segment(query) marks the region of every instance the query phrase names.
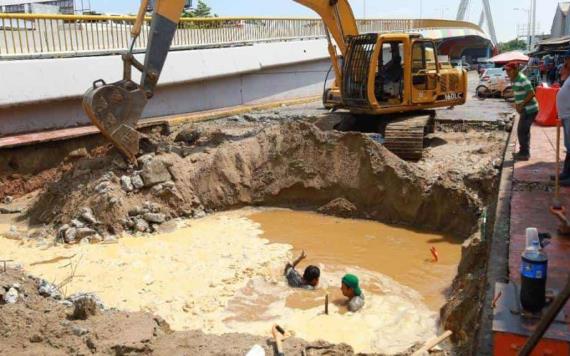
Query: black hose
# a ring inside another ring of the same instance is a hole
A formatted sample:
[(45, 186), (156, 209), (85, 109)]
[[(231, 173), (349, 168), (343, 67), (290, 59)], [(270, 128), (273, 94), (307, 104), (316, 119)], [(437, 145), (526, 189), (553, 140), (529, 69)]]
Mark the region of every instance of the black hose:
[(323, 98), (325, 97), (326, 91), (327, 82), (329, 78), (329, 76), (332, 70), (333, 66), (332, 63), (328, 71), (327, 72), (324, 83), (323, 90)]

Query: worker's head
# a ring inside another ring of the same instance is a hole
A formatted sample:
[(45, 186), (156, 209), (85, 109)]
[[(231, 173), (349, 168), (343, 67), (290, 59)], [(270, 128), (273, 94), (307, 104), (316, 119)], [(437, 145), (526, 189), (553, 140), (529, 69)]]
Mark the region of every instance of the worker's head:
[(347, 274), (342, 278), (341, 289), (342, 293), (345, 297), (352, 298), (356, 296), (361, 296), (362, 292), (359, 286), (359, 281), (358, 277), (352, 274)]
[(519, 68), (517, 63), (513, 62), (510, 62), (504, 66), (505, 72), (506, 70), (507, 74), (511, 80), (514, 80), (517, 76), (519, 72)]
[(319, 267), (312, 265), (309, 266), (304, 270), (303, 278), (306, 283), (314, 287), (318, 286), (320, 275), (320, 271)]

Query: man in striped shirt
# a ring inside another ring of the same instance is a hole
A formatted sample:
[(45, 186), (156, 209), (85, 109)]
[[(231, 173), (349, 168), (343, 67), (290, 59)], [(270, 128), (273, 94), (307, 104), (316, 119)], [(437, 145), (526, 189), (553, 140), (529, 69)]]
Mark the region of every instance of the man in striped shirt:
[(512, 83), (512, 87), (514, 92), (514, 97), (517, 111), (520, 115), (517, 131), (520, 149), (514, 156), (515, 160), (522, 161), (527, 161), (530, 157), (530, 129), (538, 113), (539, 109), (538, 103), (535, 97), (534, 89), (529, 79), (523, 74), (519, 72), (518, 64), (511, 62), (506, 65), (505, 69)]

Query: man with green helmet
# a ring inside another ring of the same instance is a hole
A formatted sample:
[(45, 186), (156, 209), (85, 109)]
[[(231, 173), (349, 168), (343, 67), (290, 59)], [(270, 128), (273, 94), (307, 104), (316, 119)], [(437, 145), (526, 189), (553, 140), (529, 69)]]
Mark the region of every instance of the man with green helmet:
[(364, 295), (361, 290), (359, 286), (359, 281), (358, 277), (352, 274), (346, 274), (342, 279), (341, 291), (345, 297), (349, 298), (347, 305), (349, 312), (355, 312), (359, 310), (363, 307), (365, 302)]

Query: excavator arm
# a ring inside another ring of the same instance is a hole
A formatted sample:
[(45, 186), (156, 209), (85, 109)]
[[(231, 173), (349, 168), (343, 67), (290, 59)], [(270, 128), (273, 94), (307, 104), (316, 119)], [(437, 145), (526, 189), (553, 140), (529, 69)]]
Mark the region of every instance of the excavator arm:
[(319, 15), (325, 24), (325, 25), (337, 44), (342, 54), (345, 55), (348, 47), (346, 36), (354, 36), (359, 34), (356, 20), (348, 0), (294, 0), (294, 1), (311, 9)]
[[(131, 40), (128, 51), (122, 57), (124, 63), (123, 80), (109, 84), (101, 79), (94, 82), (92, 87), (85, 93), (83, 100), (83, 108), (93, 124), (99, 128), (102, 134), (116, 146), (131, 162), (135, 163), (139, 147), (140, 134), (137, 130), (137, 124), (149, 99), (153, 96), (177, 27), (183, 9), (187, 1), (183, 0), (155, 0), (154, 8), (144, 64), (140, 63), (133, 55), (133, 47), (140, 33), (149, 0), (142, 0), (136, 22), (131, 32)], [(337, 59), (337, 53), (330, 38), (331, 34), (343, 55), (345, 55), (348, 47), (347, 36), (358, 35), (357, 23), (351, 8), (347, 0), (293, 0), (314, 10), (322, 19), (327, 28), (329, 37), (329, 50), (338, 81), (342, 78), (340, 66)], [(140, 83), (135, 83), (131, 77), (133, 67), (142, 73)]]
[[(143, 0), (139, 9), (137, 20), (131, 32), (131, 39), (128, 52), (122, 56), (124, 67), (122, 80), (108, 85), (102, 80), (95, 81), (93, 85), (85, 94), (83, 100), (83, 108), (93, 124), (97, 126), (105, 137), (109, 140), (132, 162), (136, 162), (136, 155), (139, 150), (139, 143), (140, 135), (137, 129), (137, 125), (148, 100), (153, 96), (184, 7), (186, 0), (155, 0), (154, 8), (144, 64), (140, 63), (133, 55), (133, 47), (140, 33), (149, 0)], [(132, 67), (142, 72), (140, 83), (136, 83), (131, 79)]]
[[(348, 36), (355, 36), (359, 34), (357, 24), (351, 7), (347, 0), (293, 0), (311, 9), (319, 15), (325, 24), (328, 43), (328, 50), (334, 70), (336, 80), (333, 87), (338, 88), (342, 86), (343, 72), (338, 59), (337, 49), (333, 43), (331, 37), (333, 37), (340, 50), (342, 56), (346, 56), (348, 49)], [(327, 99), (324, 99), (326, 104)]]

